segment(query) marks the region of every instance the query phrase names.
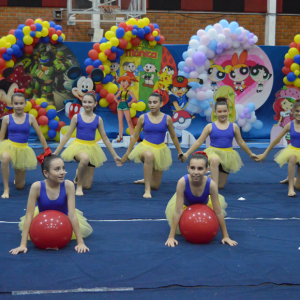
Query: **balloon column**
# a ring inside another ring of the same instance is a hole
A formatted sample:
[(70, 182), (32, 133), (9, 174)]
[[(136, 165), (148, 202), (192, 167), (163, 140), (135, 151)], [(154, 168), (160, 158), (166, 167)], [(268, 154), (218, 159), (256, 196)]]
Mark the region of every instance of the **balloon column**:
[(63, 121), (60, 121), (57, 115), (56, 107), (52, 105), (48, 105), (47, 100), (43, 98), (33, 99), (26, 102), (25, 112), (27, 112), (35, 117), (37, 121), (40, 126), (41, 131), (46, 139), (53, 139), (57, 142), (61, 141), (60, 140), (60, 131), (62, 127), (66, 125)]
[(255, 106), (253, 103), (249, 103), (244, 107), (240, 104), (236, 104), (235, 106), (236, 112), (236, 116), (237, 124), (241, 127), (243, 132), (248, 132), (250, 131), (252, 127), (256, 129), (260, 129), (263, 127), (263, 123), (259, 120), (257, 120), (257, 118), (255, 114)]
[(65, 41), (65, 36), (62, 32), (62, 28), (60, 25), (56, 25), (53, 21), (49, 22), (47, 21), (43, 21), (40, 17), (35, 20), (31, 19), (27, 19), (24, 24), (19, 25), (17, 29), (11, 29), (8, 35), (0, 39), (0, 74), (3, 74), (3, 71), (8, 67), (14, 67), (17, 58), (20, 58), (24, 54), (31, 54), (36, 44), (40, 42), (56, 44), (56, 43)]
[(284, 83), (289, 86), (294, 86), (299, 88), (300, 86), (300, 76), (299, 78), (300, 72), (300, 34), (299, 34), (294, 37), (294, 42), (290, 43), (289, 47), (290, 47), (289, 51), (286, 53), (284, 63), (285, 66), (282, 68), (282, 72), (286, 75), (283, 80)]
[(212, 110), (210, 103), (212, 101), (213, 92), (210, 84), (207, 80), (207, 71), (211, 66), (210, 62), (215, 56), (223, 53), (223, 51), (241, 47), (246, 50), (249, 50), (258, 40), (257, 36), (242, 27), (235, 21), (228, 23), (228, 21), (223, 19), (220, 22), (213, 25), (208, 25), (205, 30), (201, 29), (197, 31), (197, 35), (192, 36), (189, 42), (188, 50), (183, 53), (183, 60), (178, 64), (179, 74), (191, 79), (202, 79), (201, 85), (189, 91), (187, 95), (190, 99), (189, 102), (193, 104), (195, 112), (200, 114), (200, 116), (206, 117), (209, 122)]

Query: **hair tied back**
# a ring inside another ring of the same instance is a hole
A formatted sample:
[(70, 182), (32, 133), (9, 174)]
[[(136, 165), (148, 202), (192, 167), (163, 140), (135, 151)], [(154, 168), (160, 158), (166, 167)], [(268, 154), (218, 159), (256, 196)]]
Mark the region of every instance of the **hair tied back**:
[(200, 154), (201, 154), (207, 157), (208, 157), (206, 153), (207, 152), (202, 151), (199, 151), (195, 152), (191, 155)]

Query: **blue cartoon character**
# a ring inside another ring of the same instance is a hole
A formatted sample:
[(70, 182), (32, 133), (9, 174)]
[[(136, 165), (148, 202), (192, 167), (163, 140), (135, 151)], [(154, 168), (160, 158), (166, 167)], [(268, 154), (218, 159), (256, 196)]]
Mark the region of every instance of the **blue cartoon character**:
[(188, 103), (189, 100), (186, 94), (189, 90), (191, 88), (188, 84), (188, 79), (183, 76), (177, 76), (172, 80), (172, 84), (168, 86), (169, 92), (169, 99), (173, 113), (180, 110), (186, 110)]
[(231, 68), (231, 66), (221, 67), (223, 66), (217, 65), (213, 62), (215, 61), (210, 60), (210, 63), (211, 65), (207, 72), (208, 74), (208, 79), (212, 80), (211, 81), (211, 86), (214, 93), (218, 88), (218, 87), (217, 83), (223, 81), (226, 77), (226, 76), (229, 72)]
[(101, 82), (104, 77), (104, 72), (100, 69), (96, 68), (91, 72), (90, 77), (81, 76), (81, 69), (77, 66), (73, 66), (67, 71), (67, 76), (70, 80), (74, 80), (72, 84), (72, 94), (77, 99), (67, 100), (64, 101), (65, 107), (65, 113), (71, 120), (74, 115), (80, 113), (82, 99), (85, 93), (92, 91), (95, 91), (95, 82)]
[(272, 76), (267, 68), (264, 66), (258, 64), (252, 67), (250, 65), (250, 75), (253, 81), (257, 82), (257, 88), (256, 92), (259, 93), (263, 91), (264, 83), (269, 80)]

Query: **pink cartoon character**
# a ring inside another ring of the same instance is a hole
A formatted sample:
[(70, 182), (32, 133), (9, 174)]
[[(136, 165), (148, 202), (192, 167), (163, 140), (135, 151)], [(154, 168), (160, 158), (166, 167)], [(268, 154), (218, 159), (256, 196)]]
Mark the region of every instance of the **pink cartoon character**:
[(233, 81), (233, 85), (236, 91), (240, 90), (240, 92), (244, 92), (245, 86), (246, 88), (245, 81), (246, 79), (249, 75), (249, 68), (245, 63), (247, 59), (248, 55), (246, 50), (245, 50), (240, 54), (239, 58), (237, 54), (238, 53), (234, 53), (231, 60), (232, 66), (229, 74), (229, 78)]

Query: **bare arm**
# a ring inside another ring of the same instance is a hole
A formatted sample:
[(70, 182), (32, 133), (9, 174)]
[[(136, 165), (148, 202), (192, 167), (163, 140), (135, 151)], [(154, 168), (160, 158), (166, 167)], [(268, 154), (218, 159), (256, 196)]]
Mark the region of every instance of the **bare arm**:
[(252, 152), (248, 147), (244, 140), (242, 138), (240, 131), (240, 129), (237, 124), (234, 123), (233, 125), (234, 129), (234, 135), (238, 144), (242, 149), (244, 151), (251, 157), (255, 156)]
[(170, 135), (175, 147), (176, 147), (178, 154), (179, 154), (183, 153), (181, 149), (180, 144), (178, 140), (177, 136), (174, 129), (172, 118), (169, 116), (167, 116), (167, 125)]
[(32, 115), (30, 115), (30, 120), (31, 124), (35, 131), (44, 149), (44, 150), (49, 147), (48, 146), (45, 138), (41, 131), (39, 126), (34, 116)]
[(118, 95), (115, 95), (114, 99), (116, 103), (118, 103), (119, 105), (120, 100), (118, 99), (121, 93), (121, 91), (120, 91), (116, 94)]
[(65, 135), (62, 139), (60, 143), (54, 153), (54, 154), (59, 155), (59, 154), (63, 148), (70, 138), (76, 127), (77, 121), (77, 115), (74, 115), (72, 118), (71, 123), (69, 129)]
[(10, 250), (10, 253), (15, 255), (21, 252), (27, 253), (26, 252), (28, 251), (27, 247), (27, 243), (30, 226), (33, 219), (36, 203), (37, 200), (40, 192), (40, 186), (41, 186), (40, 182), (36, 182), (32, 184), (29, 195), (28, 200), (25, 219), (24, 221), (24, 225), (22, 233), (21, 243), (19, 247), (14, 249)]
[(2, 120), (2, 122), (0, 134), (0, 142), (4, 140), (7, 129), (9, 122), (9, 116), (5, 116)]

